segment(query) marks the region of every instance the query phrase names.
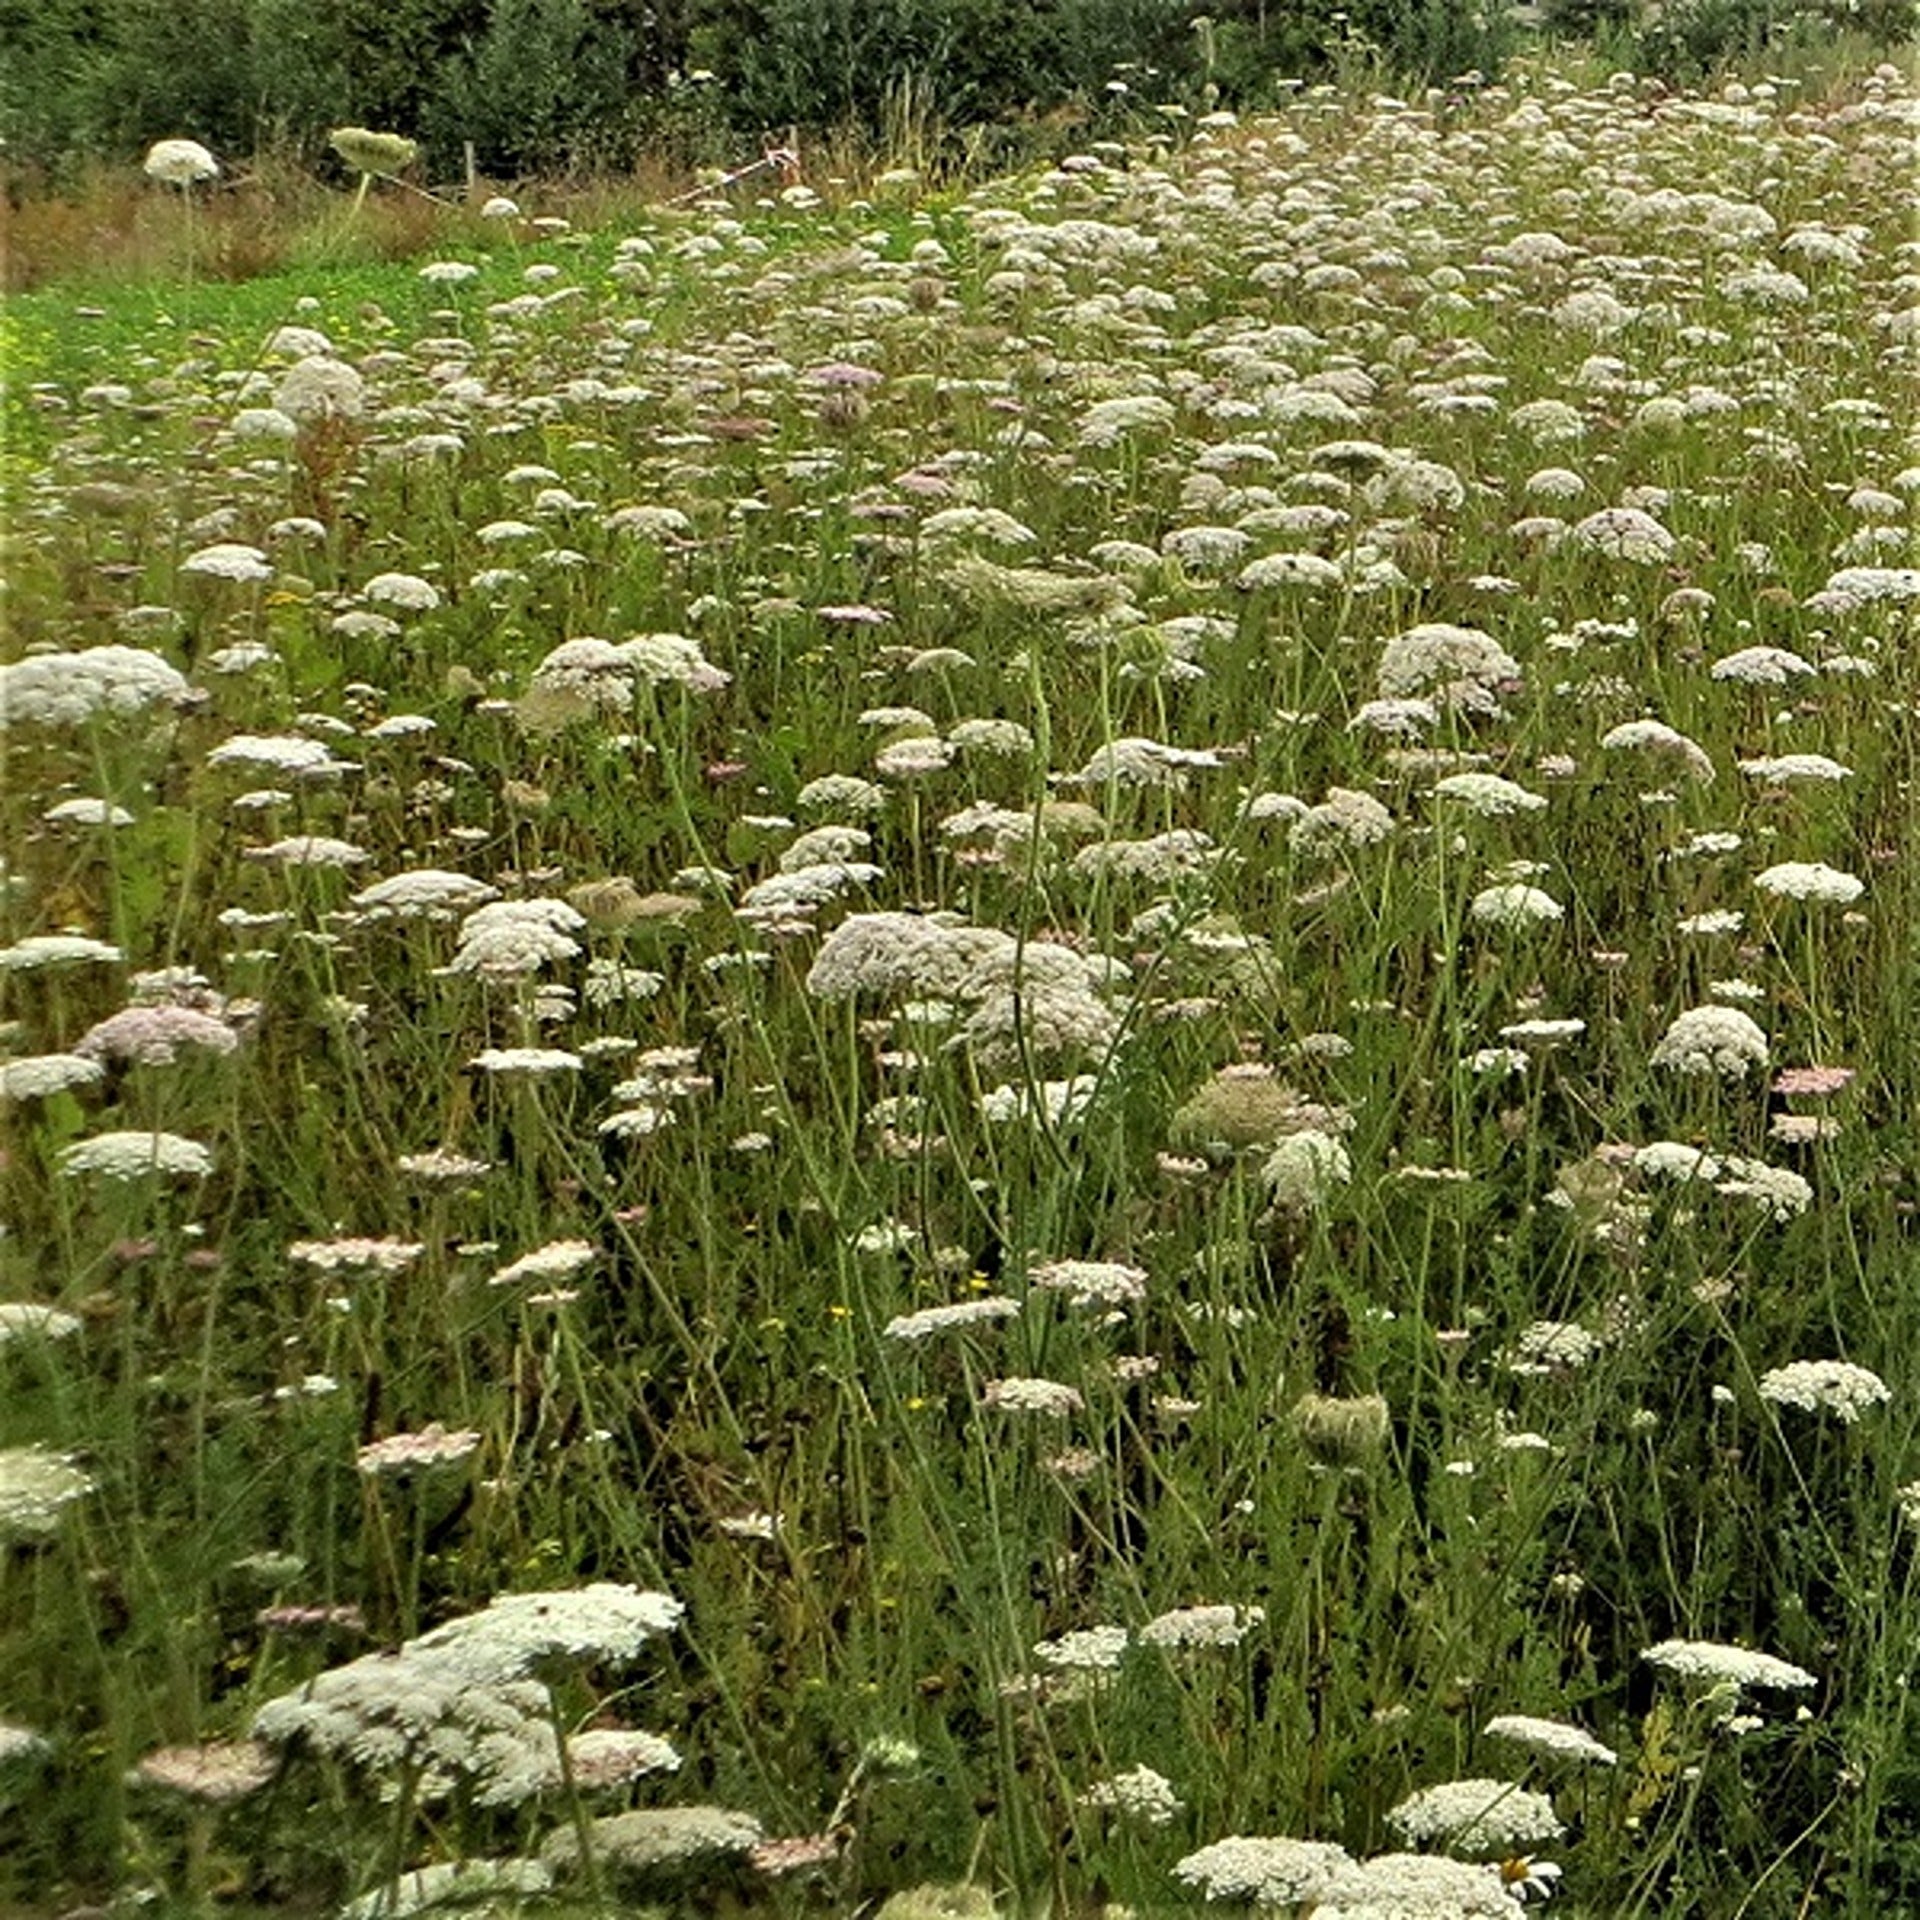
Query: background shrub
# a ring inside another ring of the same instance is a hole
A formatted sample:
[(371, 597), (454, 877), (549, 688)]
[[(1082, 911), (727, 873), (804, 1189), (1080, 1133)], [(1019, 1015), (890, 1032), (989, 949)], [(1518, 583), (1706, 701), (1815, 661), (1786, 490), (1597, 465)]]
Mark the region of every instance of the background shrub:
[[(57, 167), (82, 157), (130, 160), (155, 138), (187, 133), (232, 156), (272, 150), (318, 159), (329, 127), (351, 121), (420, 137), (433, 176), (457, 179), (466, 141), (491, 175), (628, 165), (641, 155), (680, 164), (743, 148), (786, 127), (854, 129), (876, 139), (897, 131), (903, 99), (920, 127), (1076, 125), (1100, 105), (1262, 106), (1285, 84), (1334, 72), (1402, 90), (1476, 69), (1493, 76), (1521, 33), (1508, 9), (1440, 0), (1014, 0), (344, 0), (319, 8), (293, 0), (0, 0), (0, 122), (14, 166)], [(1608, 59), (1678, 81), (1843, 27), (1886, 44), (1912, 35), (1917, 0), (1548, 0), (1545, 21), (1555, 34), (1596, 37)]]

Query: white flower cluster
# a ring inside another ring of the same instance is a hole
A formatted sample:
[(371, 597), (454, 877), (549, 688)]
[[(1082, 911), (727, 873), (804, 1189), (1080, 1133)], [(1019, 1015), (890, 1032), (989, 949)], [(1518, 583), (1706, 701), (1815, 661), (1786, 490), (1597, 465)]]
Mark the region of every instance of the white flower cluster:
[(499, 890), (487, 883), (457, 872), (423, 868), (404, 871), (368, 886), (353, 896), (353, 905), (375, 917), (402, 920), (418, 918), (437, 919), (471, 911), (497, 899)]
[(969, 1300), (929, 1307), (893, 1317), (882, 1330), (887, 1338), (911, 1345), (943, 1331), (993, 1323), (1017, 1316), (1022, 1310), (1019, 1302), (1007, 1296), (989, 1295)]
[(462, 919), (455, 955), (439, 973), (449, 976), (470, 973), (493, 978), (512, 978), (532, 973), (548, 962), (575, 958), (582, 950), (573, 935), (587, 928), (586, 918), (565, 901), (555, 898), (491, 901), (474, 908)]
[(1185, 1806), (1172, 1784), (1164, 1775), (1143, 1764), (1093, 1783), (1079, 1795), (1082, 1805), (1113, 1812), (1149, 1827), (1167, 1826)]
[(1118, 1670), (1132, 1637), (1124, 1626), (1108, 1624), (1074, 1630), (1036, 1644), (1033, 1649), (1035, 1657), (1046, 1666), (1060, 1671), (1091, 1672)]
[(1509, 1713), (1489, 1720), (1483, 1730), (1488, 1737), (1506, 1740), (1547, 1759), (1606, 1766), (1617, 1764), (1617, 1753), (1580, 1727), (1549, 1718)]
[(1770, 1370), (1761, 1376), (1757, 1385), (1760, 1398), (1773, 1404), (1806, 1410), (1831, 1412), (1845, 1424), (1852, 1424), (1861, 1414), (1891, 1400), (1891, 1388), (1877, 1373), (1860, 1366), (1836, 1359), (1796, 1361)]
[(1772, 1655), (1721, 1643), (1672, 1638), (1642, 1652), (1642, 1659), (1663, 1671), (1716, 1688), (1742, 1689), (1759, 1687), (1807, 1691), (1818, 1684), (1815, 1674)]
[(1265, 1610), (1259, 1606), (1237, 1607), (1227, 1603), (1177, 1608), (1151, 1619), (1140, 1631), (1141, 1643), (1171, 1650), (1235, 1647), (1266, 1618)]
[(65, 1508), (94, 1489), (94, 1480), (68, 1457), (38, 1444), (0, 1451), (0, 1545), (52, 1535)]
[(1342, 1141), (1319, 1129), (1309, 1128), (1285, 1136), (1274, 1148), (1262, 1166), (1262, 1178), (1275, 1204), (1286, 1211), (1307, 1211), (1325, 1203), (1336, 1189), (1351, 1182), (1353, 1165)]
[(160, 656), (139, 648), (112, 643), (72, 652), (34, 654), (0, 669), (0, 731), (18, 725), (77, 727), (102, 716), (134, 714), (160, 703), (180, 702), (190, 695), (186, 678)]
[[(365, 1655), (268, 1702), (254, 1717), (254, 1735), (277, 1747), (295, 1745), (348, 1760), (383, 1778), (383, 1790), (397, 1792), (401, 1770), (418, 1770), (422, 1795), (441, 1799), (464, 1783), (479, 1806), (511, 1806), (559, 1786), (565, 1777), (545, 1686), (532, 1676), (556, 1660), (629, 1663), (648, 1640), (679, 1625), (685, 1608), (669, 1595), (608, 1582), (579, 1589), (503, 1596), (478, 1614), (462, 1617), (404, 1644), (398, 1653)], [(658, 1764), (671, 1765), (663, 1742)]]
[(1865, 884), (1858, 877), (1818, 862), (1785, 862), (1769, 867), (1756, 876), (1754, 884), (1758, 890), (1777, 897), (1818, 904), (1850, 905), (1865, 892)]
[(1497, 709), (1503, 684), (1520, 680), (1520, 664), (1488, 634), (1478, 629), (1443, 623), (1421, 623), (1390, 639), (1377, 670), (1377, 692), (1382, 699), (1424, 698), (1437, 705), (1471, 713), (1490, 713)]
[(1475, 1778), (1441, 1783), (1415, 1792), (1388, 1812), (1388, 1823), (1405, 1838), (1416, 1843), (1432, 1841), (1463, 1853), (1519, 1854), (1559, 1837), (1565, 1830), (1547, 1795), (1498, 1779)]
[(1742, 1080), (1750, 1068), (1766, 1066), (1770, 1054), (1766, 1034), (1751, 1017), (1734, 1008), (1710, 1004), (1681, 1013), (1652, 1051), (1652, 1063), (1692, 1078), (1713, 1075), (1729, 1080)]
[(1073, 1305), (1119, 1307), (1145, 1298), (1147, 1278), (1145, 1271), (1120, 1262), (1064, 1259), (1033, 1266), (1029, 1271), (1029, 1282), (1037, 1288), (1064, 1293)]
[(1283, 1908), (1321, 1899), (1337, 1870), (1354, 1865), (1351, 1857), (1338, 1844), (1283, 1837), (1232, 1835), (1215, 1842), (1179, 1860), (1172, 1870), (1174, 1878), (1212, 1901), (1248, 1902)]
[(25, 1057), (0, 1063), (0, 1104), (17, 1100), (40, 1099), (73, 1087), (96, 1084), (104, 1078), (105, 1070), (99, 1060), (72, 1053), (54, 1053)]
[(62, 1175), (130, 1182), (150, 1176), (198, 1178), (212, 1173), (214, 1161), (210, 1150), (198, 1142), (169, 1132), (112, 1131), (75, 1142), (61, 1152), (59, 1164)]

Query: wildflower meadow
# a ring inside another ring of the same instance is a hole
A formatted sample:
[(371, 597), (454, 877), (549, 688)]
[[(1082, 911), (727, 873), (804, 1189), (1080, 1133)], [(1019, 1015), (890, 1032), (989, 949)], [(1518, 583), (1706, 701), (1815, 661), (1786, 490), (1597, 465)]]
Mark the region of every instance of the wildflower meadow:
[[(186, 138), (153, 150), (149, 216), (183, 264), (163, 281), (55, 284), (9, 305), (0, 906), (0, 1902), (23, 1914), (338, 1915), (1294, 1916), (1746, 1920), (1920, 1915), (1920, 762), (1917, 87), (1897, 65), (1678, 92), (1543, 59), (1411, 99), (1311, 86), (1259, 119), (1214, 112), (988, 184), (944, 189), (901, 167), (838, 191), (794, 161), (603, 227), (495, 200), (445, 213), (434, 258), (229, 285), (193, 270), (226, 161)], [(408, 142), (344, 128), (354, 219)]]

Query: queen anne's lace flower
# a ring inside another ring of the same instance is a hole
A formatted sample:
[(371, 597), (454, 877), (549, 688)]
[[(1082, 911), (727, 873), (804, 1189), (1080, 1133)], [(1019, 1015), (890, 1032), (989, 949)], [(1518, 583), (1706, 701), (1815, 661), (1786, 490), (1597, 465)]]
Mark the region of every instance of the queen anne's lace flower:
[(39, 1444), (0, 1451), (0, 1547), (14, 1541), (44, 1538), (54, 1532), (64, 1508), (94, 1490), (93, 1478), (67, 1457)]
[(1172, 1869), (1173, 1877), (1211, 1901), (1252, 1902), (1269, 1907), (1288, 1908), (1323, 1898), (1337, 1871), (1355, 1866), (1343, 1847), (1330, 1843), (1289, 1838), (1233, 1835), (1183, 1857)]
[(1405, 1838), (1414, 1842), (1435, 1841), (1446, 1847), (1469, 1853), (1519, 1854), (1560, 1836), (1565, 1830), (1547, 1795), (1489, 1777), (1437, 1784), (1410, 1795), (1388, 1812), (1388, 1823)]
[(1774, 1656), (1731, 1645), (1673, 1638), (1643, 1651), (1641, 1657), (1650, 1664), (1679, 1677), (1736, 1690), (1759, 1687), (1806, 1691), (1818, 1684), (1815, 1674)]
[(76, 727), (102, 715), (129, 715), (162, 703), (182, 702), (191, 692), (186, 678), (160, 656), (139, 648), (121, 645), (103, 645), (73, 652), (35, 654), (0, 668), (0, 730), (20, 725)]
[(1169, 1779), (1148, 1766), (1142, 1765), (1093, 1783), (1079, 1795), (1082, 1805), (1110, 1811), (1149, 1827), (1167, 1826), (1185, 1806)]
[(1887, 1402), (1893, 1397), (1888, 1384), (1872, 1370), (1836, 1359), (1792, 1362), (1764, 1373), (1758, 1381), (1759, 1397), (1776, 1405), (1833, 1413), (1843, 1424), (1852, 1424), (1864, 1412)]
[(1553, 1719), (1519, 1714), (1499, 1715), (1488, 1722), (1483, 1730), (1488, 1737), (1506, 1740), (1547, 1758), (1609, 1767), (1617, 1763), (1617, 1753), (1577, 1726)]
[(1352, 1165), (1345, 1147), (1335, 1136), (1315, 1128), (1306, 1128), (1281, 1138), (1262, 1166), (1262, 1177), (1276, 1205), (1289, 1210), (1307, 1210), (1323, 1203), (1336, 1188), (1346, 1185), (1352, 1178)]
[(1855, 876), (1818, 862), (1785, 862), (1767, 868), (1755, 877), (1754, 886), (1761, 891), (1778, 897), (1818, 904), (1849, 905), (1865, 892), (1865, 883)]
[(1766, 1033), (1749, 1016), (1734, 1008), (1709, 1004), (1678, 1015), (1651, 1054), (1652, 1063), (1690, 1077), (1716, 1076), (1730, 1080), (1743, 1079), (1751, 1068), (1765, 1066), (1770, 1056)]
[(149, 1177), (202, 1177), (213, 1171), (213, 1154), (203, 1144), (170, 1132), (113, 1131), (81, 1140), (62, 1150), (59, 1169), (65, 1176), (127, 1181)]

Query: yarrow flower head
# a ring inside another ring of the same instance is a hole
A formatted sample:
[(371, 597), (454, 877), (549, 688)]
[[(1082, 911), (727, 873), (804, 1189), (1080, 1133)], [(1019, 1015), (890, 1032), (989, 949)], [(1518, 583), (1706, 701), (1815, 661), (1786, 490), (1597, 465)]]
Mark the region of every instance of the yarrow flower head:
[(1510, 932), (1558, 922), (1564, 917), (1564, 909), (1558, 901), (1542, 890), (1523, 883), (1508, 883), (1486, 889), (1475, 895), (1469, 906), (1469, 917), (1477, 922)]

